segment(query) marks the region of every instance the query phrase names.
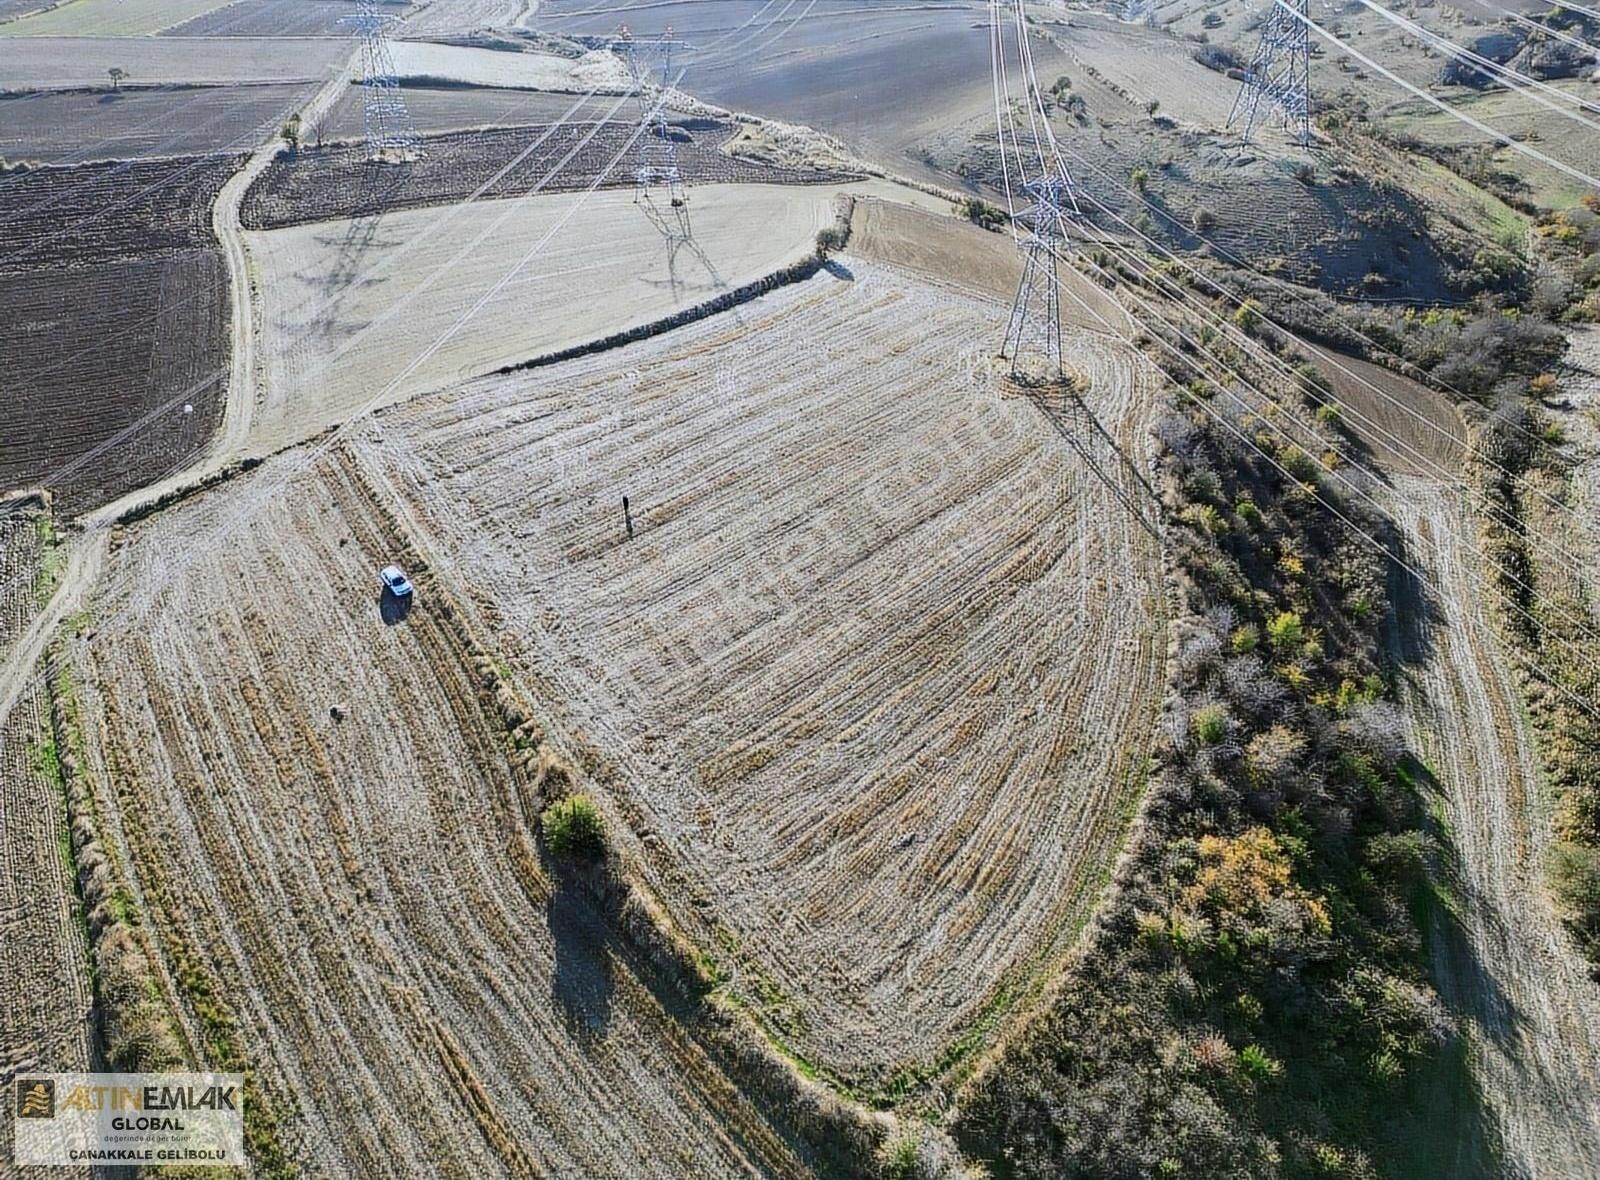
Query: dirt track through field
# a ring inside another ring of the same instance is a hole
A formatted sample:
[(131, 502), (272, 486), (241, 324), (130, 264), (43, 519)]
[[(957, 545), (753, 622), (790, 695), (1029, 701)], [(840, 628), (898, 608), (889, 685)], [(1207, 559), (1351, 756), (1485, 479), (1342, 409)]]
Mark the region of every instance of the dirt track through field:
[(289, 1122), (285, 1140), (309, 1175), (498, 1176), (795, 1175), (803, 1170), (787, 1145), (728, 1083), (618, 955), (590, 909), (544, 872), (531, 845), (529, 803), (483, 713), (476, 677), (433, 601), (405, 613), (379, 600), (375, 572), (397, 547), (350, 468), (333, 455), (277, 493), (251, 527), (206, 544), (181, 571), (168, 560), (277, 475), (271, 465), (150, 520), (113, 554), (96, 618), (120, 639), (74, 649), (104, 810), (114, 816), (163, 954), (203, 972), (229, 1001), (254, 1068)]
[(1497, 1122), (1509, 1176), (1578, 1180), (1600, 1176), (1600, 994), (1551, 910), (1543, 886), (1543, 853), (1550, 843), (1550, 811), (1515, 684), (1486, 611), (1490, 594), (1469, 547), (1476, 544), (1476, 521), (1460, 496), (1421, 479), (1398, 479), (1395, 515), (1422, 572), (1445, 593), (1431, 602), (1414, 593), (1401, 606), (1401, 620), (1414, 622), (1415, 633), (1401, 640), (1408, 667), (1407, 705), (1429, 766), (1437, 775), (1460, 869), (1462, 954), (1435, 954), (1442, 995), (1468, 1021), (1476, 1077)]
[[(1005, 980), (1060, 951), (1095, 899), (1137, 791), (1162, 661), (1157, 548), (1072, 448), (1087, 428), (1072, 406), (1039, 404), (993, 377), (988, 362), (1005, 309), (848, 257), (838, 270), (646, 345), (416, 401), (381, 415), (354, 446), (433, 549), (429, 561), (475, 602), (577, 758), (592, 766), (635, 831), (658, 892), (713, 953), (731, 961), (743, 997), (803, 1053), (843, 1072), (876, 1076), (937, 1054)], [(1070, 352), (1089, 380), (1089, 401), (1130, 456), (1143, 456), (1149, 389), (1133, 356), (1099, 337), (1075, 333)], [(627, 494), (637, 534), (628, 541), (619, 498)]]

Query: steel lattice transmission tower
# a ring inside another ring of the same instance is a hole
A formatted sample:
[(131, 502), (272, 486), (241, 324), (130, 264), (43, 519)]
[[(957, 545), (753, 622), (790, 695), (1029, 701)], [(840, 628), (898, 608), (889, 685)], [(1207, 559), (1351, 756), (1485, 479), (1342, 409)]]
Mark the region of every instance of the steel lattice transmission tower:
[(1261, 39), (1243, 80), (1228, 120), (1229, 128), (1242, 119), (1244, 142), (1249, 142), (1256, 126), (1264, 114), (1262, 104), (1277, 108), (1285, 125), (1293, 130), (1297, 142), (1303, 145), (1310, 143), (1310, 94), (1309, 71), (1311, 20), (1308, 0), (1273, 0), (1273, 5), (1262, 28)]
[(1056, 375), (1062, 372), (1062, 349), (1058, 261), (1066, 242), (1067, 219), (1080, 215), (1071, 177), (1063, 172), (1024, 182), (1022, 188), (1032, 203), (1015, 214), (1015, 220), (1026, 228), (1026, 237), (1021, 244), (1024, 265), (1008, 320), (1001, 355), (1011, 360), (1011, 375), (1017, 376), (1019, 358), (1030, 339), (1038, 344)]
[[(634, 39), (624, 25), (619, 36), (622, 52), (631, 74), (639, 119), (635, 170), (635, 198), (664, 229), (688, 237), (688, 193), (678, 159), (677, 146), (666, 116), (665, 97), (675, 84), (671, 74), (674, 33), (669, 25), (656, 40), (642, 43)], [(667, 210), (658, 209), (655, 198), (658, 193), (666, 197)]]
[(361, 65), (365, 136), (370, 159), (413, 159), (422, 154), (413, 124), (400, 89), (389, 44), (388, 27), (393, 18), (378, 11), (376, 0), (358, 0), (357, 13), (344, 20), (362, 40)]

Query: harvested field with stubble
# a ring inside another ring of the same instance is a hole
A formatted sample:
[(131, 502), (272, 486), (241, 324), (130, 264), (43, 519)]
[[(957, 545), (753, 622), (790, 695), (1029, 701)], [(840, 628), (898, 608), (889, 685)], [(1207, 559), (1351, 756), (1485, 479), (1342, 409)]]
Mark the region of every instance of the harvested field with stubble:
[(347, 58), (351, 47), (348, 38), (201, 38), (92, 36), (8, 37), (15, 25), (0, 25), (0, 89), (31, 90), (90, 87), (110, 88), (107, 70), (113, 66), (126, 70), (125, 86), (179, 83), (282, 82), (318, 79), (336, 62)]
[[(8, 1088), (19, 1072), (87, 1070), (90, 1057), (90, 986), (86, 940), (68, 844), (64, 798), (57, 774), (58, 756), (50, 725), (48, 700), (42, 677), (31, 682), (11, 709), (0, 716), (0, 815), (3, 819), (4, 873), (0, 875), (0, 1083)], [(0, 661), (39, 608), (37, 592), (48, 588), (43, 563), (54, 558), (43, 551), (40, 513), (16, 502), (0, 502)]]
[(1443, 595), (1413, 593), (1399, 605), (1403, 632), (1395, 645), (1406, 666), (1405, 699), (1418, 748), (1436, 777), (1460, 878), (1452, 883), (1462, 896), (1452, 932), (1434, 931), (1433, 963), (1441, 994), (1466, 1024), (1475, 1078), (1492, 1118), (1507, 1174), (1539, 1180), (1593, 1180), (1600, 1175), (1600, 1110), (1592, 1100), (1600, 1084), (1600, 997), (1579, 953), (1561, 928), (1544, 885), (1544, 859), (1551, 844), (1552, 808), (1515, 680), (1487, 611), (1492, 592), (1475, 554), (1477, 522), (1457, 493), (1420, 479), (1401, 478), (1395, 503), (1397, 523), (1420, 570)]
[[(1059, 961), (1097, 900), (1139, 794), (1166, 644), (1159, 547), (1081, 456), (1092, 430), (1070, 398), (1042, 400), (993, 375), (991, 357), (1001, 305), (935, 287), (849, 255), (837, 269), (647, 344), (522, 375), (487, 380), (381, 414), (352, 445), (441, 572), (479, 612), (523, 685), (549, 708), (548, 730), (626, 816), (651, 885), (771, 1033), (812, 1064), (871, 1088), (933, 1060), (968, 1030), (979, 1044), (1036, 970)], [(1147, 456), (1146, 414), (1154, 392), (1135, 356), (1105, 338), (1076, 332), (1069, 345), (1090, 406), (1138, 468)], [(637, 536), (626, 536), (620, 499), (630, 497)]]
[[(471, 663), (438, 598), (422, 597), (408, 613), (380, 603), (375, 571), (400, 548), (348, 461), (336, 452), (291, 475), (306, 456), (293, 452), (126, 533), (108, 562), (107, 593), (93, 606), (100, 637), (73, 646), (100, 805), (121, 831), (153, 935), (167, 961), (184, 964), (185, 1019), (240, 1044), (306, 1175), (503, 1176), (807, 1175), (806, 1163), (709, 1061), (670, 989), (659, 1000), (577, 883), (546, 873), (532, 839), (538, 800), (526, 772), (512, 771)], [(190, 1007), (195, 980), (227, 1000), (226, 1028)]]
[[(351, 0), (234, 0), (224, 6), (218, 7), (163, 31), (162, 36), (211, 37), (350, 36), (353, 32), (351, 22), (359, 7)], [(383, 10), (387, 16), (404, 14), (407, 5), (389, 5)]]
[(109, 37), (138, 37), (154, 33), (184, 22), (222, 5), (227, 0), (65, 0), (54, 7), (22, 18), (4, 26), (4, 35), (12, 37), (55, 36)]
[[(286, 116), (303, 103), (313, 88), (307, 83), (220, 86), (127, 88), (117, 91), (85, 89), (0, 96), (0, 157), (57, 165), (146, 157), (224, 154), (252, 147), (278, 130)], [(9, 181), (0, 176), (0, 195)]]
[(251, 254), (261, 262), (266, 351), (250, 446), (259, 452), (299, 440), (366, 407), (446, 387), (476, 375), (668, 315), (783, 267), (812, 251), (816, 233), (836, 217), (832, 187), (705, 186), (690, 194), (695, 240), (674, 252), (627, 190), (495, 201), (247, 234)]
[[(614, 100), (612, 110), (619, 121), (506, 127), (443, 134), (428, 138), (424, 157), (400, 167), (371, 162), (362, 143), (331, 144), (270, 165), (247, 193), (240, 217), (246, 229), (263, 230), (447, 204), (471, 199), (582, 191), (597, 183), (604, 188), (633, 188), (635, 126), (627, 122), (627, 100)], [(775, 166), (727, 156), (716, 149), (733, 131), (731, 125), (719, 124), (703, 130), (677, 130), (679, 168), (692, 184), (821, 184), (850, 179), (849, 174)]]

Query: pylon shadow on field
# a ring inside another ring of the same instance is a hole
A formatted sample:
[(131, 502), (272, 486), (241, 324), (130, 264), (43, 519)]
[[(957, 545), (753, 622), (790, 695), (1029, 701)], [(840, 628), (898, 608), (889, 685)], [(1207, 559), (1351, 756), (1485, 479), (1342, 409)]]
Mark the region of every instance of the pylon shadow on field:
[(570, 885), (558, 880), (545, 910), (555, 954), (551, 991), (572, 1033), (581, 1038), (601, 1038), (607, 1033), (611, 1020), (615, 987), (611, 958), (606, 948), (610, 935), (585, 896)]
[(1101, 481), (1141, 527), (1159, 540), (1160, 530), (1156, 522), (1160, 511), (1159, 497), (1143, 471), (1123, 450), (1074, 388), (1063, 381), (1027, 388), (1028, 397), (1045, 419), (1082, 458), (1094, 476)]

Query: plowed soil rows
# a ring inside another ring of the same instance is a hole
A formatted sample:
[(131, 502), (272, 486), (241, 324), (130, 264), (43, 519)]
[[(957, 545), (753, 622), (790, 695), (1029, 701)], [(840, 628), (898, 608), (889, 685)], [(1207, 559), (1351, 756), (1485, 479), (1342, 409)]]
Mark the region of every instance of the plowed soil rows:
[(547, 878), (532, 847), (526, 800), (483, 713), (477, 683), (451, 630), (426, 598), (403, 616), (379, 603), (375, 573), (396, 548), (348, 467), (334, 455), (280, 484), (304, 457), (294, 452), (151, 521), (112, 555), (96, 620), (115, 639), (75, 649), (104, 808), (117, 816), (160, 949), (183, 954), (227, 998), (255, 1072), (288, 1122), (282, 1138), (308, 1176), (539, 1176), (794, 1175), (804, 1169), (614, 952), (580, 891)]
[(247, 235), (262, 272), (264, 374), (251, 443), (257, 451), (295, 441), (366, 406), (448, 386), (505, 365), (653, 320), (770, 272), (810, 251), (817, 231), (834, 218), (832, 190), (820, 187), (710, 186), (692, 190), (693, 242), (674, 251), (627, 191), (558, 196), (405, 212)]
[(1433, 483), (1403, 477), (1398, 482), (1396, 518), (1421, 570), (1443, 591), (1437, 599), (1405, 603), (1401, 614), (1418, 628), (1402, 648), (1410, 669), (1408, 703), (1421, 749), (1437, 774), (1461, 875), (1459, 925), (1465, 946), (1435, 956), (1442, 995), (1468, 1022), (1475, 1076), (1494, 1117), (1509, 1176), (1556, 1180), (1589, 1180), (1600, 1175), (1600, 995), (1549, 905), (1542, 881), (1552, 812), (1513, 680), (1486, 612), (1490, 594), (1472, 552), (1476, 530), (1470, 506)]
[(537, 0), (428, 0), (404, 21), (404, 35), (416, 37), (469, 32), (482, 28), (508, 27), (517, 24), (535, 4)]
[[(296, 160), (274, 162), (249, 189), (240, 216), (247, 229), (270, 229), (452, 203), (468, 199), (484, 185), (483, 198), (518, 196), (534, 190), (551, 193), (581, 191), (591, 186), (633, 188), (637, 155), (629, 146), (636, 128), (623, 120), (598, 124), (573, 122), (555, 126), (523, 126), (450, 133), (428, 138), (423, 158), (399, 167), (369, 161), (364, 143), (340, 144), (302, 153)], [(706, 131), (680, 132), (691, 140), (678, 144), (679, 168), (692, 185), (719, 183), (819, 184), (847, 178), (839, 174), (778, 167), (730, 157), (715, 149), (733, 128), (721, 126)], [(633, 108), (623, 99), (613, 112), (625, 120)]]
[(82, 265), (214, 244), (209, 214), (217, 193), (239, 161), (233, 156), (196, 156), (89, 164), (68, 168), (50, 167), (0, 176), (0, 218), (7, 229), (0, 245), (0, 272), (60, 265)]
[(136, 260), (65, 269), (37, 269), (0, 276), (0, 440), (0, 488), (47, 486), (58, 494), (57, 511), (69, 516), (103, 504), (176, 468), (197, 454), (219, 422), (224, 398), (227, 319), (224, 269), (219, 251), (190, 248)]
[(1466, 455), (1467, 435), (1459, 414), (1444, 395), (1380, 365), (1341, 353), (1334, 353), (1303, 341), (1299, 342), (1329, 382), (1338, 401), (1347, 407), (1342, 420), (1386, 471), (1442, 479), (1459, 475)]
[[(937, 289), (851, 256), (836, 276), (825, 274), (651, 343), (414, 402), (379, 416), (356, 448), (433, 548), (429, 561), (474, 597), (520, 675), (551, 708), (553, 727), (629, 818), (660, 894), (731, 970), (738, 993), (800, 1054), (851, 1076), (874, 1078), (937, 1055), (1003, 985), (1060, 952), (1093, 904), (1139, 788), (1163, 648), (1158, 548), (1076, 450), (1090, 429), (1069, 405), (1040, 405), (989, 371), (1003, 305)], [(1090, 403), (1127, 455), (1143, 457), (1149, 388), (1126, 350), (1080, 331), (1069, 343)], [(635, 536), (625, 531), (621, 497), (629, 496)]]
[[(117, 92), (79, 90), (0, 97), (0, 156), (10, 160), (27, 160), (66, 166), (88, 161), (235, 152), (268, 138), (310, 94), (310, 85), (293, 83), (181, 88), (124, 89)], [(0, 178), (0, 193), (12, 178)], [(329, 0), (307, 0), (321, 4)]]
[[(0, 720), (0, 859), (6, 868), (0, 875), (0, 1084), (7, 1088), (18, 1073), (83, 1070), (89, 1063), (90, 990), (84, 929), (78, 908), (67, 840), (64, 797), (53, 773), (55, 754), (42, 682), (35, 682)], [(35, 581), (41, 559), (34, 514), (8, 507), (0, 519), (0, 658), (36, 611)]]

